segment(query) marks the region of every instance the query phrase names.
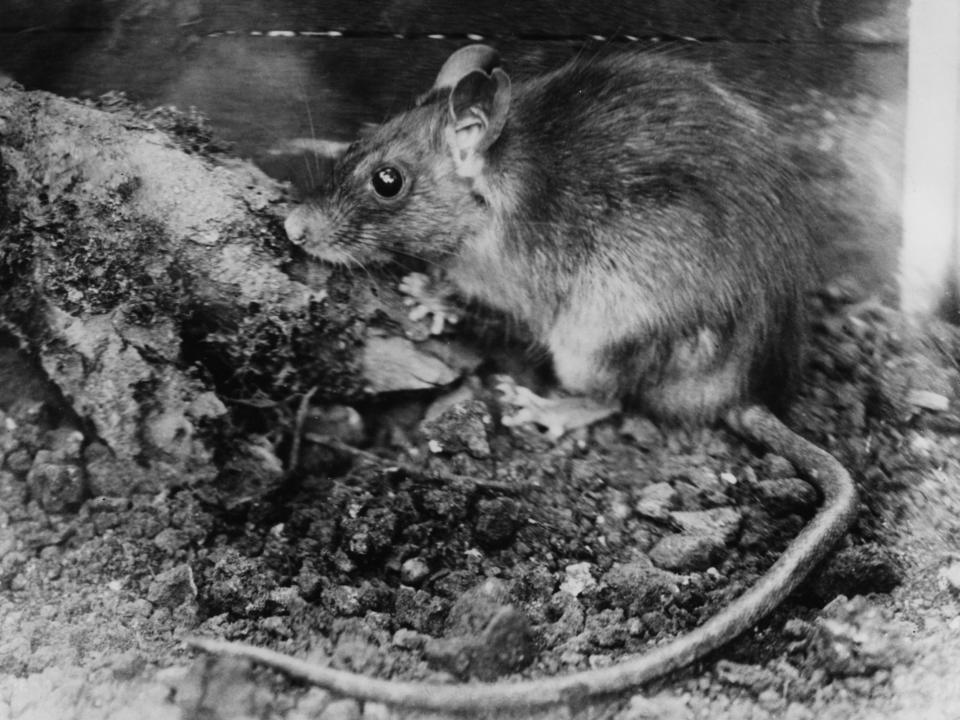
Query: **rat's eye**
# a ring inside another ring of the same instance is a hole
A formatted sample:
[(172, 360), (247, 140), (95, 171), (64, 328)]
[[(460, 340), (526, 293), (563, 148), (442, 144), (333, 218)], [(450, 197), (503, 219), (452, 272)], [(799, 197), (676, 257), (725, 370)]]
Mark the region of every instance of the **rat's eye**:
[(404, 184), (404, 179), (398, 167), (386, 165), (374, 171), (372, 177), (372, 183), (374, 191), (381, 197), (386, 198), (392, 198), (398, 195), (402, 189)]

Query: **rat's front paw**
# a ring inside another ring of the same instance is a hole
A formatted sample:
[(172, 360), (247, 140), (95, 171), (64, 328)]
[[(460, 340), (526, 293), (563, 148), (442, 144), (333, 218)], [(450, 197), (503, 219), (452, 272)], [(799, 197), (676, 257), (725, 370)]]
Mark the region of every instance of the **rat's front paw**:
[(447, 299), (451, 289), (442, 284), (436, 283), (428, 276), (422, 273), (410, 273), (402, 279), (398, 287), (399, 291), (408, 296), (403, 304), (411, 308), (408, 317), (415, 322), (427, 321), (429, 325), (428, 336), (440, 335), (446, 330), (446, 326), (456, 324), (460, 318), (459, 309)]
[(556, 441), (567, 432), (579, 428), (589, 426), (621, 411), (620, 402), (603, 403), (588, 397), (580, 396), (553, 398), (545, 398), (537, 395), (526, 387), (518, 386), (510, 376), (499, 376), (496, 388), (501, 394), (501, 404), (514, 408), (508, 415), (505, 408), (502, 420), (503, 425), (510, 427), (528, 424), (534, 424), (544, 428), (549, 436)]

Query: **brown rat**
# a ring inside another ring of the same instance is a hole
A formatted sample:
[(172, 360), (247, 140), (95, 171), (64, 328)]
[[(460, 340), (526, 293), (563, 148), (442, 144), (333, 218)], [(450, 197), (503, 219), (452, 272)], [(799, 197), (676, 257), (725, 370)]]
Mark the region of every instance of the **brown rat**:
[(762, 114), (699, 67), (663, 54), (625, 54), (601, 60), (575, 60), (556, 71), (513, 85), (490, 47), (472, 45), (453, 54), (417, 106), (365, 134), (339, 160), (328, 192), (295, 210), (285, 223), (289, 238), (321, 261), (364, 265), (406, 257), (440, 269), (465, 297), (490, 305), (524, 323), (550, 352), (558, 379), (567, 390), (608, 399), (622, 399), (663, 420), (693, 423), (723, 418), (740, 434), (791, 460), (824, 494), (823, 508), (758, 583), (704, 625), (665, 646), (611, 668), (523, 683), (447, 687), (378, 681), (313, 666), (257, 648), (197, 640), (197, 647), (250, 657), (337, 691), (398, 704), (449, 711), (541, 705), (622, 690), (677, 668), (709, 652), (754, 624), (781, 601), (844, 533), (855, 515), (856, 493), (849, 476), (834, 458), (791, 432), (757, 401), (776, 408), (796, 377), (804, 329), (803, 294), (813, 279), (809, 214), (791, 167), (778, 150)]
[(330, 192), (296, 209), (286, 222), (289, 237), (310, 254), (328, 262), (370, 264), (407, 256), (440, 268), (461, 293), (519, 319), (551, 353), (559, 382), (571, 392), (628, 400), (650, 414), (671, 420), (706, 421), (748, 398), (775, 405), (794, 378), (802, 333), (802, 295), (812, 275), (807, 214), (795, 181), (757, 109), (721, 87), (705, 69), (662, 54), (633, 54), (571, 63), (556, 71), (513, 86), (489, 48), (474, 45), (454, 53), (419, 106), (386, 122), (354, 144), (337, 165)]

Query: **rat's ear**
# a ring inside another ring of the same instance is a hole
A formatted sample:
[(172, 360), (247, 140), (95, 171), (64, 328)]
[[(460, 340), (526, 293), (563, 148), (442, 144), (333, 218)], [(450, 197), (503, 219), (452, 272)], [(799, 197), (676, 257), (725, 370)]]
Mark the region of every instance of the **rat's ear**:
[(482, 70), (475, 70), (460, 78), (451, 92), (449, 100), (450, 123), (445, 130), (445, 140), (461, 177), (477, 177), (483, 168), (483, 154), (499, 137), (506, 123), (511, 97), (511, 85), (509, 77), (503, 70), (495, 68), (490, 75)]

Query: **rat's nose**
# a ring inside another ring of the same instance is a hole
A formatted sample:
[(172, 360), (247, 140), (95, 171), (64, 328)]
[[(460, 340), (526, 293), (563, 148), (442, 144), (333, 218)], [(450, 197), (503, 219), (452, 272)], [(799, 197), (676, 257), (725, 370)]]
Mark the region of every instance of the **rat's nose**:
[(296, 207), (288, 216), (284, 222), (284, 228), (289, 240), (296, 245), (300, 245), (305, 241), (307, 232), (306, 213), (302, 207)]

